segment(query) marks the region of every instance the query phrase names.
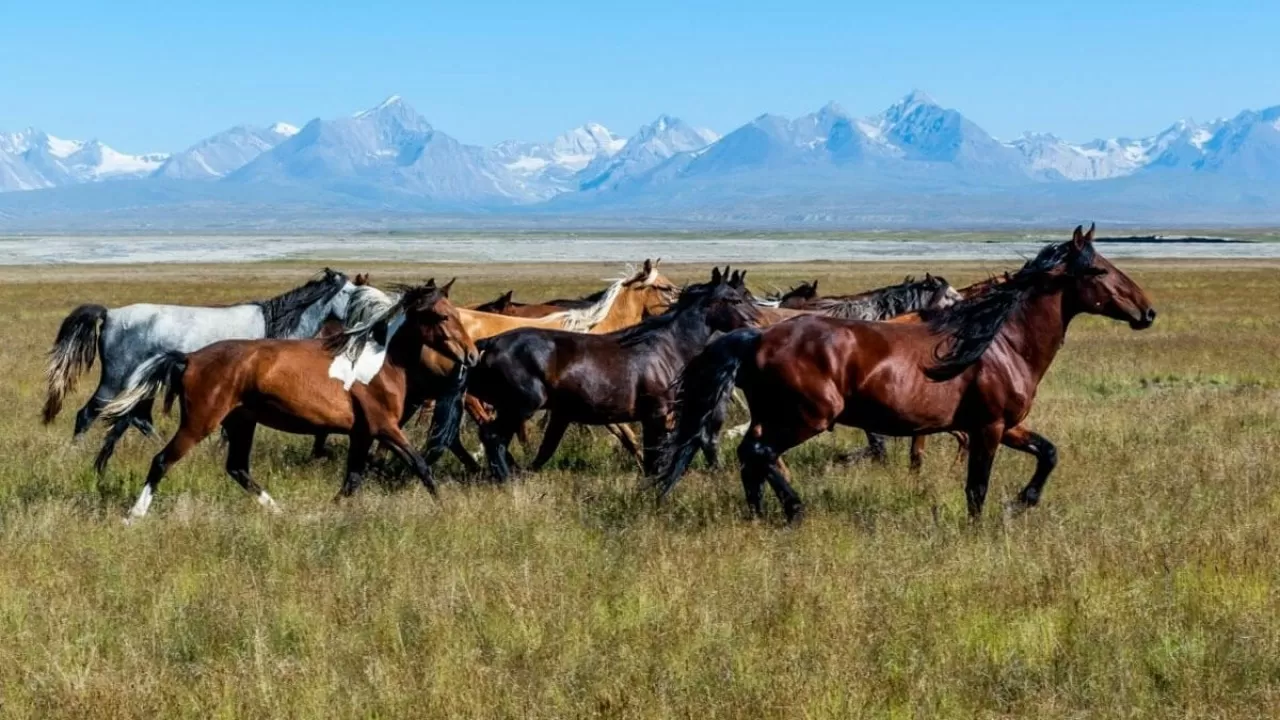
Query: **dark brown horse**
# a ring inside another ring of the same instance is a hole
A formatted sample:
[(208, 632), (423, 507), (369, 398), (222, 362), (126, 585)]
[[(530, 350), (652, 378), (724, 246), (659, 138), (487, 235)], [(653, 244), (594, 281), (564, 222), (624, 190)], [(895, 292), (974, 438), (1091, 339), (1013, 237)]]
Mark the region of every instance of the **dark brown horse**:
[(669, 388), (688, 360), (697, 354), (717, 331), (726, 332), (755, 323), (756, 312), (740, 287), (730, 286), (728, 273), (715, 270), (709, 283), (687, 287), (668, 311), (627, 329), (603, 335), (595, 335), (533, 329), (510, 332), (478, 343), (485, 354), (467, 379), (467, 392), (496, 409), (496, 417), (481, 429), (490, 469), (497, 480), (506, 480), (510, 471), (508, 446), (518, 427), (537, 411), (546, 409), (549, 415), (548, 425), (532, 468), (537, 471), (552, 457), (570, 423), (597, 425), (638, 422), (643, 426), (646, 471), (653, 471), (657, 448), (668, 431), (672, 398)]
[[(181, 427), (153, 461), (143, 489), (130, 514), (131, 519), (145, 515), (158, 485), (166, 472), (199, 442), (221, 426), (228, 441), (226, 472), (265, 506), (275, 510), (275, 502), (249, 474), (249, 457), (257, 424), (296, 434), (342, 433), (350, 436), (346, 473), (339, 497), (350, 496), (358, 487), (374, 440), (389, 447), (414, 470), (433, 496), (436, 491), (428, 462), (414, 449), (400, 428), (407, 410), (421, 393), (423, 347), (435, 350), (464, 365), (474, 365), (479, 354), (447, 296), (452, 283), (439, 288), (432, 282), (407, 289), (387, 314), (364, 326), (324, 340), (233, 340), (219, 342), (190, 354), (167, 353), (148, 360), (130, 379), (130, 388), (103, 411), (109, 417), (123, 417), (140, 401), (153, 397), (164, 385), (181, 402)], [(373, 377), (352, 381), (349, 391), (335, 369), (348, 353), (358, 361), (345, 367), (363, 367)], [(370, 351), (381, 363), (363, 364)], [(442, 407), (455, 408), (456, 401)], [(455, 395), (460, 398), (460, 381)]]
[(790, 484), (780, 456), (810, 438), (843, 423), (881, 434), (899, 436), (961, 430), (970, 437), (966, 497), (971, 518), (982, 513), (994, 456), (1001, 443), (1037, 458), (1036, 472), (1018, 496), (1015, 508), (1035, 506), (1058, 459), (1053, 444), (1024, 425), (1038, 386), (1061, 347), (1071, 319), (1084, 312), (1124, 321), (1136, 330), (1151, 326), (1156, 316), (1143, 290), (1093, 248), (1093, 232), (1078, 227), (1070, 241), (1049, 245), (1008, 280), (921, 323), (870, 323), (822, 317), (802, 318), (763, 330), (741, 329), (714, 342), (687, 366), (679, 381), (677, 427), (665, 450), (658, 482), (664, 495), (679, 481), (707, 428), (736, 384), (745, 391), (753, 422), (738, 451), (747, 503), (755, 514), (761, 514), (763, 484), (771, 485), (790, 521), (801, 518), (804, 505)]

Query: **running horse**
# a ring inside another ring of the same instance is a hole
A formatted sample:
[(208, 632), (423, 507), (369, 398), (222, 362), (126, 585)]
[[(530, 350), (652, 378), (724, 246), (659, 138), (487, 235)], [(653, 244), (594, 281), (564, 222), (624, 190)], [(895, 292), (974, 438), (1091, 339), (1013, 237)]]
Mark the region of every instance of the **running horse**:
[(738, 449), (746, 501), (755, 515), (761, 515), (763, 484), (769, 483), (791, 523), (803, 518), (803, 504), (791, 485), (782, 457), (788, 450), (842, 423), (880, 434), (900, 436), (958, 430), (970, 437), (965, 496), (970, 517), (976, 519), (983, 512), (994, 455), (1001, 444), (1036, 457), (1036, 470), (1010, 509), (1018, 510), (1037, 505), (1058, 458), (1054, 444), (1024, 425), (1038, 386), (1062, 346), (1070, 321), (1079, 314), (1095, 314), (1126, 322), (1135, 330), (1150, 327), (1157, 316), (1142, 288), (1097, 252), (1093, 244), (1093, 231), (1077, 227), (1070, 241), (1048, 245), (1007, 280), (920, 323), (871, 323), (810, 316), (764, 329), (740, 329), (717, 340), (687, 366), (679, 379), (676, 429), (665, 448), (656, 482), (665, 497), (682, 477), (705, 431), (736, 384), (745, 391), (753, 423)]
[(531, 469), (538, 470), (552, 457), (570, 423), (598, 425), (640, 422), (644, 433), (644, 466), (647, 473), (655, 467), (657, 449), (668, 430), (673, 398), (668, 389), (686, 363), (716, 334), (755, 324), (758, 313), (741, 288), (729, 283), (729, 273), (715, 269), (710, 282), (686, 287), (670, 310), (612, 334), (596, 335), (529, 329), (512, 332), (478, 343), (483, 352), (480, 363), (468, 374), (466, 392), (494, 408), (497, 416), (480, 429), (491, 473), (500, 482), (510, 474), (509, 443), (520, 426), (540, 409), (549, 412), (548, 426)]
[[(448, 297), (452, 282), (439, 288), (432, 281), (405, 290), (396, 303), (373, 321), (328, 338), (304, 340), (226, 340), (189, 354), (170, 351), (147, 360), (133, 373), (125, 390), (102, 410), (107, 419), (127, 418), (137, 405), (168, 386), (168, 402), (177, 397), (181, 408), (180, 426), (170, 441), (154, 458), (141, 493), (130, 512), (130, 519), (145, 516), (158, 486), (168, 470), (203, 439), (222, 426), (228, 443), (226, 472), (265, 507), (276, 511), (276, 502), (250, 476), (249, 462), (255, 429), (260, 424), (293, 434), (342, 433), (350, 436), (345, 478), (336, 500), (357, 491), (375, 439), (390, 448), (416, 472), (429, 493), (437, 493), (428, 460), (418, 454), (400, 428), (410, 401), (421, 393), (423, 349), (428, 348), (464, 366), (474, 365), (479, 354)], [(448, 410), (458, 405), (453, 402), (441, 405)]]
[[(140, 304), (111, 309), (91, 303), (77, 307), (63, 320), (51, 351), (46, 374), (48, 387), (42, 422), (49, 425), (61, 411), (65, 396), (74, 389), (78, 375), (91, 369), (97, 356), (101, 359), (101, 376), (97, 389), (76, 415), (73, 438), (80, 438), (92, 425), (104, 407), (119, 394), (133, 371), (145, 360), (163, 352), (192, 352), (219, 340), (269, 338), (313, 338), (327, 320), (345, 321), (349, 299), (356, 287), (343, 273), (327, 269), (305, 284), (270, 299), (222, 307)], [(154, 436), (150, 401), (139, 403), (130, 416), (118, 418), (109, 429), (94, 466), (102, 474), (119, 440), (131, 426), (148, 436)]]

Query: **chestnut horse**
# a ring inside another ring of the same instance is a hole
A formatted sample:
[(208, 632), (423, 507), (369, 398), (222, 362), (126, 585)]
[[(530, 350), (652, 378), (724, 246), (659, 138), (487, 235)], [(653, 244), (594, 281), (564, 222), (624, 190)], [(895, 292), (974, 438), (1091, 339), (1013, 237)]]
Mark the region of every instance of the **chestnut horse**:
[(703, 348), (715, 332), (727, 332), (756, 323), (756, 311), (741, 288), (728, 284), (728, 274), (715, 269), (710, 283), (687, 287), (668, 311), (627, 329), (603, 335), (594, 335), (527, 329), (480, 341), (483, 356), (467, 380), (467, 393), (495, 408), (496, 418), (483, 426), (481, 434), (492, 475), (500, 482), (510, 476), (508, 444), (521, 424), (539, 410), (548, 410), (550, 421), (531, 469), (538, 470), (553, 456), (570, 422), (594, 425), (641, 422), (644, 434), (646, 472), (653, 472), (657, 447), (668, 432), (672, 398), (669, 388), (687, 362)]
[[(132, 376), (127, 390), (103, 410), (108, 417), (125, 417), (138, 402), (152, 397), (165, 385), (180, 400), (181, 422), (176, 434), (153, 460), (144, 486), (129, 516), (136, 519), (146, 514), (158, 485), (168, 470), (200, 441), (221, 426), (228, 441), (226, 472), (265, 507), (276, 511), (275, 501), (251, 478), (248, 461), (257, 424), (296, 434), (343, 433), (350, 436), (345, 478), (338, 498), (349, 496), (358, 489), (373, 441), (381, 441), (413, 468), (428, 491), (437, 493), (429, 465), (400, 430), (406, 407), (417, 393), (423, 349), (427, 347), (469, 367), (478, 360), (478, 352), (447, 296), (452, 282), (440, 288), (432, 282), (407, 289), (390, 311), (372, 323), (323, 340), (233, 340), (218, 342), (190, 354), (166, 353), (146, 361)], [(386, 356), (367, 383), (354, 383), (348, 391), (334, 373), (335, 352), (356, 351), (369, 342), (381, 343)]]
[(740, 329), (714, 342), (687, 366), (679, 381), (676, 429), (664, 450), (660, 472), (655, 481), (665, 496), (680, 479), (707, 428), (736, 384), (745, 391), (753, 423), (738, 449), (747, 504), (756, 515), (761, 514), (763, 484), (770, 484), (790, 522), (802, 518), (804, 506), (788, 480), (782, 454), (840, 423), (883, 434), (900, 436), (958, 430), (970, 437), (966, 493), (968, 512), (973, 519), (982, 513), (994, 456), (1000, 444), (1036, 456), (1036, 470), (1012, 509), (1036, 506), (1058, 458), (1054, 444), (1024, 426), (1038, 386), (1061, 347), (1070, 321), (1080, 313), (1096, 314), (1127, 322), (1133, 329), (1149, 328), (1157, 315), (1141, 288), (1094, 249), (1092, 226), (1087, 234), (1079, 226), (1070, 241), (1049, 245), (1008, 280), (921, 323), (871, 323), (823, 317), (802, 318), (762, 330)]

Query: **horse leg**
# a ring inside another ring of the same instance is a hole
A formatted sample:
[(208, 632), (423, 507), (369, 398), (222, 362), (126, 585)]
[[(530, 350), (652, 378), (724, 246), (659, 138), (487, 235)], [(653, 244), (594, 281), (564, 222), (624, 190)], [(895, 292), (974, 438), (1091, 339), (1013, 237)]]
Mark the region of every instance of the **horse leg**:
[(114, 422), (104, 438), (103, 444), (95, 460), (94, 467), (98, 475), (104, 475), (108, 463), (114, 453), (116, 445), (131, 425), (129, 416), (119, 418)]
[(432, 469), (425, 460), (411, 445), (408, 439), (398, 425), (392, 425), (376, 432), (376, 439), (387, 447), (413, 470), (429, 493), (434, 497), (438, 495)]
[(701, 449), (708, 466), (711, 470), (718, 470), (720, 467), (720, 462), (719, 441), (717, 435), (706, 433), (700, 440)]
[(918, 474), (922, 470), (923, 458), (927, 436), (923, 435), (916, 435), (912, 437), (910, 448), (910, 462), (909, 467), (911, 472)]
[(626, 452), (632, 456), (643, 471), (644, 465), (644, 457), (639, 445), (639, 442), (635, 434), (627, 424), (611, 424), (606, 426), (606, 429), (616, 437)]
[(789, 473), (780, 456), (784, 452), (818, 434), (823, 430), (806, 427), (798, 428), (782, 436), (775, 433), (770, 438), (757, 425), (744, 438), (737, 451), (742, 466), (741, 475), (749, 507), (757, 517), (762, 515), (762, 488), (765, 481), (769, 484), (782, 506), (789, 524), (796, 524), (802, 521), (804, 512), (803, 502), (790, 484)]
[(100, 414), (107, 401), (100, 399), (96, 392), (76, 414), (73, 435), (73, 440), (77, 440), (87, 432)]
[(513, 416), (510, 412), (500, 414), (480, 428), (481, 439), (484, 446), (490, 473), (496, 482), (506, 482), (510, 477), (512, 466), (509, 446), (519, 424), (528, 420), (528, 415)]
[(250, 472), (250, 456), (257, 423), (245, 414), (233, 413), (224, 420), (222, 424), (228, 444), (228, 452), (225, 467), (227, 474), (247, 492), (254, 496), (260, 505), (273, 513), (280, 513), (280, 508), (271, 496), (252, 479)]
[[(547, 413), (549, 419), (538, 452), (530, 468), (534, 472), (539, 472), (552, 457), (560, 444), (569, 425), (569, 421), (565, 419), (563, 415), (552, 410)], [(520, 428), (527, 425), (527, 421), (520, 424)]]
[(331, 454), (326, 446), (328, 437), (328, 433), (318, 433), (314, 436), (311, 454), (311, 459), (325, 459), (330, 458)]
[(887, 464), (887, 450), (884, 436), (866, 432), (867, 444), (864, 448), (843, 455), (840, 460), (846, 463), (856, 463), (865, 460), (869, 460), (881, 465)]
[(657, 416), (642, 421), (643, 452), (642, 457), (642, 469), (645, 476), (650, 477), (656, 475), (663, 445), (670, 431), (668, 420), (667, 416)]
[(139, 402), (128, 416), (132, 426), (139, 430), (145, 437), (150, 438), (157, 436), (153, 421), (153, 416), (154, 398), (148, 398)]
[(1036, 457), (1036, 468), (1030, 481), (1018, 495), (1016, 503), (1022, 509), (1032, 507), (1038, 504), (1044, 487), (1049, 476), (1057, 465), (1057, 450), (1053, 443), (1042, 436), (1019, 425), (1005, 431), (1001, 442), (1010, 448), (1031, 454)]
[(365, 428), (354, 428), (349, 436), (348, 453), (344, 481), (338, 493), (334, 499), (335, 504), (354, 494), (359, 488), (363, 479), (363, 474), (367, 465), (374, 440), (373, 436)]
[[(126, 521), (136, 520), (146, 515), (159, 484), (169, 468), (189, 452), (207, 433), (201, 433), (185, 426), (180, 429), (163, 449), (154, 457), (147, 477), (142, 490), (130, 511)], [(126, 427), (128, 423), (127, 419), (122, 419)]]
[(968, 510), (971, 520), (976, 520), (981, 517), (987, 493), (994, 457), (1004, 434), (1003, 424), (996, 423), (978, 429), (970, 434), (971, 442), (965, 491)]

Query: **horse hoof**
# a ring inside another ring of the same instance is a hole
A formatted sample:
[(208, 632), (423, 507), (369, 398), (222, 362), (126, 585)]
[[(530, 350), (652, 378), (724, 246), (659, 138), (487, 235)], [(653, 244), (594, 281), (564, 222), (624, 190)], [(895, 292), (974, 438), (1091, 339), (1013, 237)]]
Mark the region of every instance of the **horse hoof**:
[(803, 507), (797, 507), (787, 512), (787, 523), (788, 527), (796, 528), (801, 526), (805, 518), (805, 512)]
[(1012, 500), (1005, 503), (1003, 509), (1003, 515), (1006, 520), (1010, 520), (1018, 517), (1025, 513), (1031, 506), (1018, 500)]

